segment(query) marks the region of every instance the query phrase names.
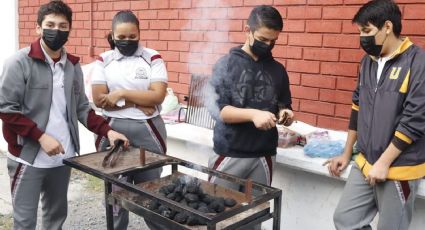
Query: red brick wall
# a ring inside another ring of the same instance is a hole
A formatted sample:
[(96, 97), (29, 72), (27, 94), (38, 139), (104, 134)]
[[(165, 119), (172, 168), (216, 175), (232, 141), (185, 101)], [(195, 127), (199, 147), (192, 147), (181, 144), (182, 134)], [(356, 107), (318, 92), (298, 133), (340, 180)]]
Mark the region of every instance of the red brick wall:
[[(245, 36), (242, 30), (249, 13), (253, 6), (260, 4), (272, 4), (278, 8), (284, 18), (284, 29), (274, 50), (274, 56), (287, 67), (290, 77), (291, 87), (297, 118), (308, 123), (322, 127), (345, 130), (347, 126), (351, 101), (351, 91), (355, 86), (358, 69), (358, 63), (363, 53), (359, 48), (357, 29), (351, 23), (351, 19), (359, 7), (366, 0), (141, 0), (137, 1), (107, 0), (65, 0), (73, 8), (74, 14), (73, 30), (67, 46), (68, 51), (81, 56), (84, 63), (89, 63), (100, 53), (109, 49), (105, 37), (110, 29), (112, 16), (119, 10), (130, 9), (137, 13), (141, 23), (141, 36), (146, 46), (158, 50), (165, 59), (169, 73), (169, 84), (181, 97), (187, 94), (191, 73), (208, 73), (217, 59), (232, 47), (245, 41)], [(402, 34), (407, 35), (416, 43), (425, 48), (425, 0), (398, 0), (404, 17)], [(26, 46), (36, 38), (35, 29), (36, 16), (39, 5), (49, 0), (19, 0), (19, 21), (20, 47)]]

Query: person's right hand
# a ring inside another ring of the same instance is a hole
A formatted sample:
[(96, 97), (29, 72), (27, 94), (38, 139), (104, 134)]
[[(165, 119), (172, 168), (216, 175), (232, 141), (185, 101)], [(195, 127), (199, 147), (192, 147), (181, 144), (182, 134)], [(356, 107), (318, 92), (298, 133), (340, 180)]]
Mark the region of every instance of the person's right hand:
[(277, 121), (276, 117), (273, 113), (266, 111), (256, 110), (254, 114), (253, 113), (252, 122), (254, 123), (255, 127), (261, 130), (268, 130), (276, 126), (276, 121)]
[(59, 143), (56, 139), (45, 133), (44, 133), (38, 140), (42, 148), (49, 156), (53, 156), (58, 154), (61, 153), (65, 153), (65, 152), (60, 142)]
[(347, 154), (344, 154), (343, 152), (343, 154), (327, 160), (323, 165), (323, 166), (327, 165), (330, 175), (339, 177), (344, 170), (345, 170), (349, 163), (351, 157), (347, 157)]
[(145, 115), (150, 116), (154, 114), (156, 110), (156, 108), (152, 106), (153, 107), (137, 106), (138, 109), (142, 111)]

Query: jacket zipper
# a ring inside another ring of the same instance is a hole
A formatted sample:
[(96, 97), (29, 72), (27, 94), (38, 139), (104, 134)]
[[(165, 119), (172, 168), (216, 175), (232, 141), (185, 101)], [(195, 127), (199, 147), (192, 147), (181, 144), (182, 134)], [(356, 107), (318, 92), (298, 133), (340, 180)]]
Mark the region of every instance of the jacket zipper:
[(368, 144), (366, 149), (369, 149), (371, 144), (372, 136), (371, 137), (372, 128), (374, 117), (374, 110), (376, 99), (377, 90), (379, 86), (383, 84), (383, 82), (385, 79), (383, 77), (387, 71), (388, 67), (388, 61), (390, 61), (389, 59), (385, 64), (380, 76), (379, 81), (378, 80), (374, 89), (373, 100), (373, 101), (371, 113), (371, 118), (369, 128), (368, 140)]

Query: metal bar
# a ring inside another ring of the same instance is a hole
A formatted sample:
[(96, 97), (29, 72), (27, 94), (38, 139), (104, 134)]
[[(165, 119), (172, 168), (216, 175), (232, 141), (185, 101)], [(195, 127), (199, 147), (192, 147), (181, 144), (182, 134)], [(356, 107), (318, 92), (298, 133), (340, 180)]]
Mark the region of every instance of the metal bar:
[(214, 223), (208, 223), (207, 226), (207, 230), (216, 230), (216, 224)]
[(281, 220), (281, 205), (282, 197), (282, 193), (281, 190), (279, 196), (274, 199), (273, 222), (273, 230), (280, 230)]
[(172, 166), (172, 173), (173, 173), (177, 172), (178, 168), (178, 164), (172, 164), (171, 168)]
[(268, 213), (270, 212), (270, 208), (266, 209), (265, 209), (246, 218), (234, 223), (235, 224), (230, 225), (223, 229), (223, 230), (238, 229), (245, 229), (245, 227), (251, 226), (251, 227), (256, 224), (259, 224), (267, 220), (272, 218), (272, 214)]
[(142, 166), (144, 166), (146, 162), (145, 149), (141, 148), (140, 149), (140, 162)]
[(252, 179), (248, 178), (245, 183), (245, 194), (246, 198), (248, 201), (249, 202), (253, 201), (252, 200)]
[(107, 229), (109, 230), (113, 230), (113, 208), (111, 204), (109, 204), (108, 199), (109, 195), (112, 191), (112, 186), (110, 182), (106, 180), (105, 180), (104, 184), (105, 202), (105, 209)]

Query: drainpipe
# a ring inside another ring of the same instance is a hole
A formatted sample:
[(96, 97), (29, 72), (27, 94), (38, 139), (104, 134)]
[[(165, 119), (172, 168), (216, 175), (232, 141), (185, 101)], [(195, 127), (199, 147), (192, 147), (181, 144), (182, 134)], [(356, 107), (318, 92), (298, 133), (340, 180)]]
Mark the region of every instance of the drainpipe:
[(90, 35), (89, 42), (88, 53), (89, 57), (93, 57), (94, 55), (93, 37), (93, 0), (90, 0), (90, 12), (89, 16), (90, 30), (89, 37)]

